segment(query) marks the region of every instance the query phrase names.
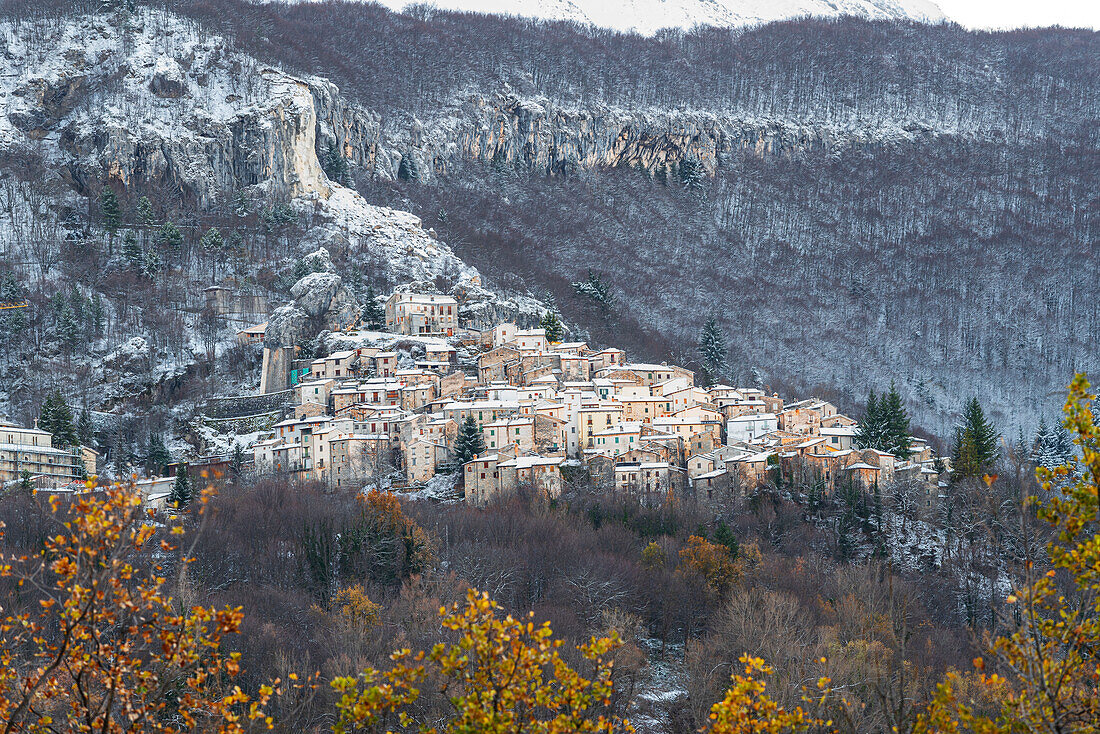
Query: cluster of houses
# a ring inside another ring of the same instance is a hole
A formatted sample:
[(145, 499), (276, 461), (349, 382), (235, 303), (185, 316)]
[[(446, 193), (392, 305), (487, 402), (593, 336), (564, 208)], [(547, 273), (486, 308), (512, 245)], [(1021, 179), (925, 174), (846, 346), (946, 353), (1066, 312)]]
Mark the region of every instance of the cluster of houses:
[(0, 421), (0, 486), (29, 479), (35, 487), (58, 487), (81, 482), (87, 477), (95, 474), (98, 454), (95, 450), (85, 446), (57, 447), (51, 433), (37, 428), (26, 428), (4, 421)]
[(827, 401), (812, 399), (792, 403), (754, 388), (696, 385), (693, 372), (675, 365), (630, 362), (619, 348), (595, 349), (580, 341), (550, 342), (543, 329), (522, 329), (509, 322), (484, 330), (458, 327), (458, 302), (446, 295), (397, 293), (391, 296), (385, 307), (387, 331), (419, 338), (417, 356), (370, 346), (354, 348), (313, 360), (295, 384), (295, 411), (254, 446), (255, 467), (259, 473), (288, 473), (341, 488), (397, 476), (406, 487), (422, 486), (443, 469), (454, 470), (453, 453), (462, 422), (472, 416), (481, 434), (485, 451), (460, 468), (466, 499), (478, 505), (527, 485), (554, 497), (562, 491), (564, 474), (584, 470), (605, 490), (663, 497), (672, 492), (713, 504), (762, 482), (785, 478), (818, 483), (827, 492), (847, 482), (869, 486), (906, 476), (934, 488), (938, 481), (931, 449), (919, 439), (913, 440), (912, 455), (903, 461), (887, 453), (854, 446), (855, 423)]

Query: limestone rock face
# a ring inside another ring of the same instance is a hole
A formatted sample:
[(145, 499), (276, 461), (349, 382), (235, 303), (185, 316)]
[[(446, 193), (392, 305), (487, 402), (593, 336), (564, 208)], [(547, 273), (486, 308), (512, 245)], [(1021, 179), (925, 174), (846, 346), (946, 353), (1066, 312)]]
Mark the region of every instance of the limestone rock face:
[(167, 56), (161, 56), (157, 61), (151, 78), (149, 82), (149, 88), (156, 96), (164, 98), (177, 98), (185, 96), (188, 92), (188, 85), (186, 77), (178, 62)]
[(275, 310), (270, 317), (265, 334), (265, 346), (271, 348), (292, 346), (322, 330), (342, 326), (354, 320), (361, 308), (354, 296), (345, 288), (342, 280), (339, 276), (329, 272), (315, 272), (305, 276), (291, 288), (292, 302)]
[(798, 120), (746, 119), (739, 116), (667, 109), (565, 108), (543, 98), (532, 100), (505, 93), (487, 97), (471, 96), (457, 99), (425, 120), (389, 116), (384, 126), (377, 114), (341, 99), (331, 83), (310, 82), (319, 121), (317, 140), (322, 151), (330, 145), (343, 152), (349, 163), (385, 180), (397, 179), (404, 159), (406, 170), (413, 161), (418, 179), (431, 180), (464, 159), (555, 176), (600, 167), (629, 167), (654, 172), (663, 167), (675, 168), (686, 159), (697, 161), (708, 174), (713, 174), (722, 156), (748, 150), (757, 156), (788, 155), (811, 150), (835, 150), (860, 143), (862, 132), (804, 125)]

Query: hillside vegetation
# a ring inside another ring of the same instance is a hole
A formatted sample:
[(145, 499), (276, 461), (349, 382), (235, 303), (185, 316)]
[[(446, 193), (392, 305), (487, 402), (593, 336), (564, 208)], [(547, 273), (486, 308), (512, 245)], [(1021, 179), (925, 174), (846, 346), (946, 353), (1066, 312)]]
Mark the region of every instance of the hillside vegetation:
[[(909, 23), (802, 20), (743, 30), (705, 29), (646, 38), (548, 23), (419, 10), (407, 16), (350, 3), (243, 8), (229, 0), (209, 0), (183, 9), (203, 21), (229, 16), (235, 40), (249, 52), (334, 79), (344, 95), (377, 116), (378, 133), (368, 138), (333, 131), (350, 156), (358, 185), (372, 199), (413, 208), (465, 257), (502, 282), (516, 277), (534, 291), (549, 290), (581, 324), (591, 322), (569, 284), (598, 267), (619, 294), (616, 310), (660, 336), (658, 350), (695, 337), (706, 313), (715, 312), (731, 335), (738, 376), (805, 388), (829, 384), (851, 400), (896, 378), (921, 422), (944, 432), (967, 394), (983, 395), (1008, 430), (1056, 410), (1056, 393), (1075, 368), (1093, 367), (1100, 343), (1096, 190), (1099, 39), (1093, 32), (1052, 29), (993, 34)], [(398, 171), (397, 158), (418, 164)]]

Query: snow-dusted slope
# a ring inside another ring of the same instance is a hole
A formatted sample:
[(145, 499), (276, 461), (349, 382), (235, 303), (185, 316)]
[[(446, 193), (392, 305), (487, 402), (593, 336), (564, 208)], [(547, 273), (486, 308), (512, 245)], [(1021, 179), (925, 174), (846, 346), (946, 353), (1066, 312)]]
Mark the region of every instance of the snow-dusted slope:
[[(690, 28), (696, 25), (733, 26), (751, 25), (804, 16), (831, 17), (851, 15), (875, 19), (910, 19), (925, 22), (943, 21), (945, 15), (932, 0), (432, 0), (430, 4), (446, 9), (522, 16), (553, 20), (566, 20), (624, 31), (632, 31), (649, 35), (662, 28)], [(410, 0), (378, 0), (385, 6), (398, 11), (414, 3)]]
[[(312, 86), (333, 92), (322, 80), (297, 78), (232, 50), (223, 38), (206, 34), (170, 13), (145, 9), (127, 19), (106, 15), (77, 17), (52, 27), (0, 24), (1, 69), (0, 156), (33, 149), (47, 167), (38, 176), (58, 183), (55, 199), (76, 205), (106, 182), (181, 192), (205, 209), (217, 208), (234, 192), (246, 193), (253, 201), (287, 200), (311, 225), (301, 247), (305, 253), (336, 239), (351, 252), (383, 268), (394, 281), (430, 280), (444, 274), (458, 283), (477, 283), (479, 274), (423, 228), (419, 219), (409, 213), (371, 205), (353, 190), (328, 181), (317, 158), (318, 115)], [(0, 225), (0, 238), (31, 239), (27, 233), (11, 232), (18, 223), (14, 214)]]

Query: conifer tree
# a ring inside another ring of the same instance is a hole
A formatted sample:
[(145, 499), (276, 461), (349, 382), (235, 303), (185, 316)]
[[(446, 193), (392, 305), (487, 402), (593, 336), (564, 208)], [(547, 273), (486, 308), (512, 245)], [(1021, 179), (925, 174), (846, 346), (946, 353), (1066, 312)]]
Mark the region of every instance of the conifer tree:
[(204, 233), (200, 239), (200, 246), (209, 259), (211, 264), (211, 280), (215, 281), (216, 264), (218, 256), (224, 248), (224, 241), (218, 227), (212, 227)]
[(880, 407), (883, 429), (883, 440), (881, 445), (873, 447), (889, 453), (902, 460), (907, 460), (910, 454), (911, 439), (910, 432), (910, 421), (894, 382), (892, 381), (889, 391), (880, 403)]
[(727, 350), (725, 337), (715, 318), (711, 316), (705, 322), (700, 335), (699, 344), (699, 351), (702, 359), (703, 371), (703, 378), (706, 385), (713, 385), (724, 375), (727, 364)]
[(163, 268), (163, 262), (158, 252), (153, 249), (149, 249), (145, 254), (141, 267), (142, 273), (148, 277), (152, 276), (158, 272)]
[(79, 328), (71, 307), (67, 300), (63, 300), (56, 315), (55, 326), (55, 333), (59, 342), (66, 351), (70, 353), (75, 348), (79, 338)]
[(161, 434), (157, 432), (150, 432), (146, 468), (150, 475), (159, 475), (163, 473), (170, 462), (171, 458)]
[(1050, 469), (1062, 465), (1057, 461), (1056, 450), (1056, 438), (1054, 432), (1047, 423), (1043, 415), (1038, 425), (1029, 459), (1038, 466)]
[(1059, 462), (1058, 466), (1063, 466), (1069, 464), (1075, 453), (1072, 437), (1064, 425), (1059, 424), (1054, 430), (1056, 449), (1056, 455)]
[(62, 448), (78, 444), (79, 440), (73, 422), (72, 412), (59, 390), (55, 390), (52, 394), (45, 399), (41, 408), (38, 426), (40, 430), (47, 431), (52, 434), (55, 447)]
[(140, 269), (144, 260), (144, 254), (134, 231), (128, 229), (123, 236), (122, 249), (123, 256), (127, 263), (131, 268)]
[(856, 445), (861, 448), (877, 448), (882, 445), (885, 435), (885, 423), (882, 408), (877, 394), (872, 390), (869, 394), (866, 410), (858, 423), (855, 438)]
[(191, 499), (191, 490), (190, 481), (186, 465), (181, 464), (177, 470), (176, 478), (169, 496), (168, 500), (171, 505), (177, 508), (182, 508), (187, 506)]
[(88, 408), (85, 406), (81, 411), (77, 425), (77, 437), (81, 445), (91, 447), (94, 440), (94, 426)]
[(119, 228), (121, 224), (121, 210), (118, 198), (110, 187), (105, 187), (101, 195), (100, 204), (105, 229), (112, 237)]
[(372, 287), (368, 286), (362, 316), (363, 322), (368, 329), (373, 330), (380, 330), (384, 328), (385, 324), (385, 313), (383, 308), (379, 304)]
[(178, 261), (182, 254), (183, 236), (181, 230), (169, 219), (160, 229), (157, 236), (157, 241), (159, 246), (168, 260)]
[(347, 186), (350, 178), (349, 167), (347, 161), (337, 145), (328, 145), (322, 159), (322, 167), (327, 177), (334, 182), (343, 185)]
[(477, 424), (472, 415), (467, 417), (461, 425), (455, 442), (452, 460), (453, 467), (458, 470), (466, 463), (485, 451), (483, 437)]
[[(22, 309), (11, 309), (0, 313), (0, 339), (5, 340), (18, 337), (26, 328), (26, 318)], [(0, 302), (11, 303), (21, 303), (25, 298), (25, 291), (13, 272), (7, 271), (0, 280)]]
[(248, 196), (243, 189), (237, 192), (234, 202), (233, 212), (239, 217), (243, 217), (247, 216), (251, 208), (250, 202)]
[(604, 282), (600, 274), (588, 269), (586, 280), (570, 283), (578, 295), (587, 296), (601, 306), (605, 311), (613, 308), (615, 299), (614, 292), (609, 284)]
[(703, 185), (705, 177), (705, 171), (702, 165), (697, 159), (691, 158), (686, 158), (680, 163), (679, 176), (682, 184), (694, 194), (698, 196), (702, 196), (706, 193)]
[(418, 165), (415, 159), (411, 154), (403, 155), (399, 163), (398, 174), (399, 179), (405, 181), (418, 181), (420, 177)]
[(34, 484), (31, 472), (25, 468), (21, 470), (20, 475), (19, 488), (24, 492), (32, 492), (34, 489)]
[(132, 456), (132, 450), (130, 445), (128, 433), (121, 422), (117, 425), (111, 449), (111, 458), (116, 473), (120, 478), (127, 473), (131, 464)]
[(559, 317), (552, 311), (548, 310), (542, 318), (540, 322), (540, 326), (545, 332), (547, 340), (551, 343), (560, 342), (562, 339), (564, 330)]
[(103, 332), (105, 315), (105, 310), (100, 294), (94, 293), (91, 299), (89, 310), (89, 324), (95, 337), (102, 336)]
[(234, 442), (234, 445), (230, 460), (230, 469), (232, 474), (232, 478), (236, 480), (240, 478), (243, 472), (243, 468), (245, 460), (244, 451), (242, 445), (238, 442)]
[(56, 424), (55, 415), (56, 411), (52, 392), (44, 399), (40, 409), (36, 427), (40, 430), (53, 434)]
[(74, 282), (70, 287), (68, 299), (75, 318), (78, 323), (82, 324), (86, 322), (87, 314), (87, 301)]
[(2, 280), (0, 280), (0, 301), (7, 302), (21, 302), (25, 296), (25, 291), (22, 285), (16, 277), (14, 272), (9, 270), (4, 273)]
[(999, 456), (998, 435), (995, 427), (986, 417), (978, 400), (975, 396), (967, 404), (964, 410), (961, 423), (955, 432), (952, 455), (953, 465), (953, 473), (956, 478), (979, 477), (991, 472)]
[(141, 196), (137, 204), (136, 211), (139, 222), (146, 228), (151, 227), (155, 220), (155, 214), (151, 202), (147, 196)]

